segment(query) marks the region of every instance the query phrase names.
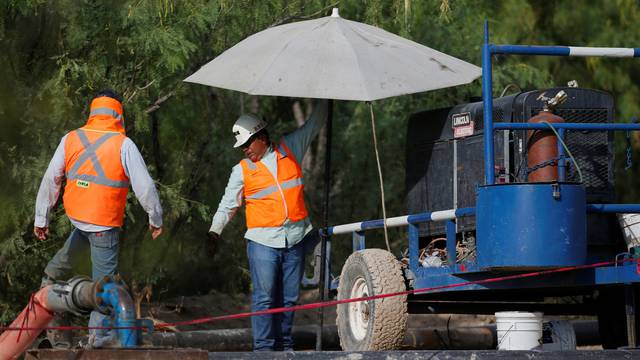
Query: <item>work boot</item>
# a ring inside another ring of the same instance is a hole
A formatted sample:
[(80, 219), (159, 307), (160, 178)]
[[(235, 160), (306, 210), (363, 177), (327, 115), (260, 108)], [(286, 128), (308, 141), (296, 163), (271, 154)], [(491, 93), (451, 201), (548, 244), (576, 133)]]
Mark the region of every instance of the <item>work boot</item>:
[[(62, 348), (67, 349), (71, 348), (73, 337), (72, 332), (68, 330), (64, 331), (60, 330), (48, 330), (46, 332), (46, 337), (50, 343), (52, 348)], [(53, 318), (47, 327), (70, 326), (70, 315), (66, 313), (55, 313)], [(41, 282), (40, 289), (55, 283), (54, 279), (45, 274)]]

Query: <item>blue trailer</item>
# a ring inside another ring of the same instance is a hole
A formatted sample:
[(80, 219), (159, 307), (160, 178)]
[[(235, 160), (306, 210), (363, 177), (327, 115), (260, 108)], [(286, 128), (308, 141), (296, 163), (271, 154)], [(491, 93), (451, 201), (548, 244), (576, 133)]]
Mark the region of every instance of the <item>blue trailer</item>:
[[(615, 215), (640, 213), (640, 204), (616, 204), (613, 195), (613, 131), (640, 131), (640, 125), (632, 123), (614, 123), (613, 99), (604, 92), (573, 87), (540, 90), (493, 99), (491, 55), (599, 56), (604, 57), (640, 57), (640, 48), (596, 48), (553, 46), (496, 45), (490, 43), (488, 27), (486, 23), (482, 53), (482, 101), (444, 110), (445, 128), (452, 131), (448, 126), (481, 124), (472, 136), (445, 139), (440, 144), (454, 155), (446, 155), (453, 175), (446, 174), (436, 181), (445, 187), (432, 189), (434, 194), (452, 194), (451, 207), (442, 209), (442, 202), (433, 208), (407, 215), (386, 219), (386, 227), (408, 227), (408, 253), (400, 259), (386, 250), (365, 248), (366, 231), (384, 228), (384, 220), (373, 220), (334, 226), (322, 230), (324, 242), (338, 234), (352, 234), (353, 252), (343, 266), (340, 277), (331, 284), (325, 276), (326, 290), (336, 287), (338, 300), (425, 288), (433, 290), (378, 300), (340, 304), (337, 310), (337, 325), (343, 350), (381, 350), (397, 348), (404, 337), (408, 313), (492, 313), (503, 310), (542, 311), (548, 314), (598, 314), (604, 348), (636, 345), (635, 284), (640, 282), (640, 269), (637, 265), (635, 247), (624, 243)], [(553, 131), (558, 139), (557, 157), (540, 166), (557, 166), (558, 180), (546, 182), (528, 182), (526, 176), (513, 176), (512, 172), (526, 159), (526, 131)], [(576, 104), (557, 107), (566, 113), (563, 123), (532, 123), (527, 121), (536, 110), (526, 104), (540, 104), (557, 94), (563, 90)], [(442, 174), (429, 174), (430, 164), (425, 164), (421, 181), (428, 182)], [(464, 140), (473, 151), (467, 151), (468, 157), (458, 163)], [(423, 207), (432, 200), (414, 196), (409, 200)], [(435, 140), (427, 155), (432, 158), (441, 153)], [(533, 271), (547, 271), (540, 276), (522, 277), (512, 276)], [(418, 150), (408, 150), (408, 158), (425, 159)], [(589, 266), (604, 261), (612, 262), (603, 266)], [(597, 109), (590, 109), (588, 104), (598, 102)], [(479, 163), (475, 172), (467, 170)], [(507, 278), (500, 281), (485, 281), (496, 278)]]

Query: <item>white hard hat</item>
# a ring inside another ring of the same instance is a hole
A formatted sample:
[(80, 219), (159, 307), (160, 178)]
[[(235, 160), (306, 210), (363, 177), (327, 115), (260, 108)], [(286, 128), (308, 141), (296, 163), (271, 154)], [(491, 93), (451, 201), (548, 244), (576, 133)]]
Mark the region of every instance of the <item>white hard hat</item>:
[(249, 140), (250, 137), (266, 127), (268, 123), (257, 116), (253, 114), (242, 114), (238, 119), (233, 126), (232, 130), (234, 135), (236, 139), (236, 143), (234, 144), (234, 148), (239, 147)]

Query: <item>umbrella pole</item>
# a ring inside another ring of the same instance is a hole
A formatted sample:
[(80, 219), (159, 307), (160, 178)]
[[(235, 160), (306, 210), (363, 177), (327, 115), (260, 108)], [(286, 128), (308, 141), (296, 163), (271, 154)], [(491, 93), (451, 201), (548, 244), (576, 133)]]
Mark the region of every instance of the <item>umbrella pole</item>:
[[(328, 275), (327, 252), (327, 248), (330, 238), (327, 231), (329, 224), (329, 199), (331, 184), (331, 152), (333, 105), (333, 100), (329, 98), (328, 103), (326, 130), (325, 157), (325, 175), (324, 180), (325, 184), (324, 195), (323, 222), (323, 228), (326, 230), (321, 233), (320, 272), (319, 287), (319, 294), (320, 302), (324, 302), (327, 294), (327, 279)], [(316, 351), (322, 351), (322, 336), (324, 321), (324, 310), (321, 306), (317, 311), (318, 321), (318, 325), (316, 335)]]

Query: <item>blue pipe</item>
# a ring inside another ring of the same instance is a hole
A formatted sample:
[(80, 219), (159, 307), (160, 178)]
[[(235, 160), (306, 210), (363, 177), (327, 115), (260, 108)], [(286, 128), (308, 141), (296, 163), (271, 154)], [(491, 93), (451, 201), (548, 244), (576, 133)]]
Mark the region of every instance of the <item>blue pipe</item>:
[[(640, 131), (640, 124), (630, 123), (620, 123), (616, 124), (612, 123), (554, 123), (553, 127), (557, 129), (576, 130), (605, 131)], [(493, 124), (494, 130), (549, 130), (549, 125), (542, 123), (515, 123), (499, 122)]]
[(383, 228), (384, 227), (384, 223), (382, 219), (377, 219), (375, 220), (363, 221), (361, 226), (362, 230), (371, 229)]
[(409, 249), (409, 266), (411, 270), (415, 272), (420, 267), (419, 260), (419, 229), (417, 225), (413, 224), (408, 225)]
[(483, 103), (484, 135), (483, 133), (485, 164), (485, 185), (494, 184), (495, 180), (494, 159), (493, 129), (492, 108), (492, 75), (491, 52), (491, 47), (489, 43), (489, 32), (488, 21), (485, 20), (484, 29), (484, 42), (482, 50), (482, 81)]
[(455, 268), (457, 258), (456, 245), (456, 225), (455, 221), (451, 220), (447, 220), (446, 225), (446, 246), (447, 252), (448, 264), (453, 271)]
[(557, 46), (516, 45), (508, 45), (491, 45), (491, 53), (496, 54), (532, 55), (557, 56), (583, 56), (606, 57), (640, 57), (640, 48), (621, 48), (591, 47)]
[(474, 207), (467, 207), (465, 208), (459, 208), (455, 210), (455, 212), (456, 218), (475, 215), (476, 211), (476, 208)]
[(558, 166), (557, 164), (558, 172), (558, 178), (561, 182), (566, 180), (566, 169), (565, 154), (565, 150), (560, 141), (564, 141), (566, 129), (558, 129), (559, 138), (557, 142), (558, 156)]
[[(101, 299), (104, 305), (109, 306), (113, 311), (111, 320), (111, 324), (106, 325), (116, 327), (134, 327), (139, 324), (136, 320), (134, 303), (131, 297), (120, 282), (115, 282), (110, 278), (105, 280), (102, 287), (102, 291), (95, 295)], [(134, 347), (138, 345), (138, 331), (135, 329), (117, 329), (116, 331), (119, 342), (122, 347)]]
[(357, 231), (352, 233), (352, 238), (353, 252), (364, 250), (366, 247), (366, 239), (363, 231)]
[(587, 204), (587, 212), (590, 213), (640, 213), (640, 204)]
[(563, 46), (542, 46), (520, 45), (491, 45), (491, 52), (495, 54), (507, 54), (530, 55), (537, 55), (560, 56), (570, 56), (570, 51), (569, 47)]

